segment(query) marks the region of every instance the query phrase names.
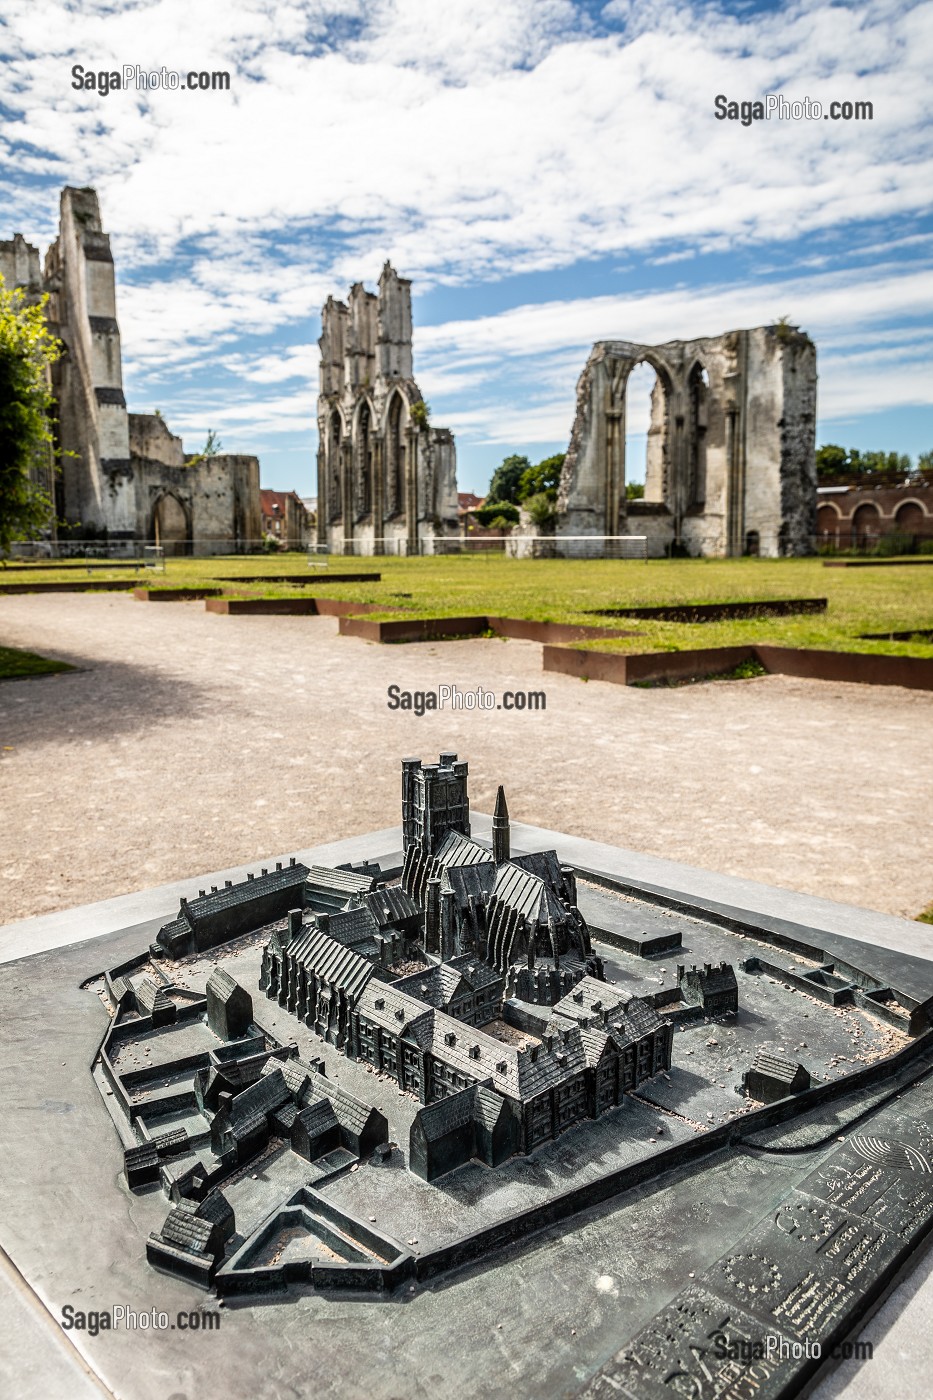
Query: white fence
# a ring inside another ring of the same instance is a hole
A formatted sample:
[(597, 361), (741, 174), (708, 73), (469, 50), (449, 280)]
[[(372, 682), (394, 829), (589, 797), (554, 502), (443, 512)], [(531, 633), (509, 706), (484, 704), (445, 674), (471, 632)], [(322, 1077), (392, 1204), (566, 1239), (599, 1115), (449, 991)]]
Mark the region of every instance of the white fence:
[(499, 554), (509, 558), (541, 558), (648, 559), (648, 536), (624, 535), (536, 535), (513, 533), (499, 537), (482, 535), (461, 538), (435, 537), (423, 543), (432, 546), (422, 552), (441, 554)]

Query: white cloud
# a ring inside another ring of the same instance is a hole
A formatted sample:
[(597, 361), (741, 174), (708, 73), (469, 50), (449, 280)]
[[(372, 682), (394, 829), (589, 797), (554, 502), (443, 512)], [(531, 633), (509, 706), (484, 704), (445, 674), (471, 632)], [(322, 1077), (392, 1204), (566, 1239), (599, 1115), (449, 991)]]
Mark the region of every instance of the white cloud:
[[(848, 5), (802, 0), (739, 16), (704, 0), (648, 6), (615, 0), (601, 11), (565, 0), (227, 0), (223, 6), (193, 5), (187, 0), (6, 1), (0, 43), (7, 120), (0, 132), (0, 196), (27, 237), (49, 241), (62, 183), (96, 185), (117, 258), (119, 309), (130, 398), (210, 365), (240, 386), (225, 420), (245, 435), (307, 432), (316, 375), (316, 313), (327, 294), (376, 277), (387, 255), (422, 290), (442, 283), (469, 286), (607, 257), (685, 265), (698, 253), (761, 247), (774, 262), (777, 246), (810, 240), (797, 271), (672, 291), (558, 300), (416, 331), (417, 368), (438, 417), (477, 441), (562, 441), (572, 416), (574, 382), (593, 339), (619, 336), (654, 342), (792, 316), (826, 345), (820, 390), (823, 408), (929, 401), (904, 335), (877, 374), (858, 359), (858, 328), (931, 313), (931, 271), (876, 267), (840, 273), (838, 234), (866, 219), (905, 223), (903, 235), (860, 256), (888, 258), (893, 247), (923, 254), (911, 217), (928, 211), (933, 179), (933, 130), (927, 121), (933, 0), (870, 0)], [(75, 62), (97, 70), (136, 62), (147, 68), (230, 70), (230, 93), (85, 93), (70, 87)], [(796, 98), (870, 100), (876, 113), (872, 122), (716, 122), (712, 97), (758, 98), (770, 91)]]
[[(7, 100), (14, 114), (0, 146), (26, 141), (34, 170), (99, 185), (109, 224), (130, 259), (169, 255), (183, 238), (215, 237), (214, 270), (237, 255), (237, 241), (260, 231), (357, 225), (325, 269), (337, 281), (375, 274), (386, 253), (414, 277), (461, 280), (557, 266), (584, 257), (685, 242), (711, 247), (742, 240), (785, 239), (867, 215), (888, 216), (928, 204), (933, 138), (924, 123), (933, 5), (882, 1), (860, 10), (808, 0), (741, 21), (710, 6), (642, 9), (638, 30), (596, 32), (567, 0), (392, 0), (274, 5), (232, 0), (221, 9), (157, 0), (117, 9), (97, 2), (75, 9), (8, 0)], [(712, 118), (714, 93), (753, 98), (771, 90), (822, 98), (868, 96), (878, 109), (874, 123), (770, 123), (746, 129)], [(76, 94), (69, 85), (73, 60), (92, 66), (220, 66), (232, 73), (231, 93)], [(357, 21), (357, 33), (341, 38), (340, 22)]]

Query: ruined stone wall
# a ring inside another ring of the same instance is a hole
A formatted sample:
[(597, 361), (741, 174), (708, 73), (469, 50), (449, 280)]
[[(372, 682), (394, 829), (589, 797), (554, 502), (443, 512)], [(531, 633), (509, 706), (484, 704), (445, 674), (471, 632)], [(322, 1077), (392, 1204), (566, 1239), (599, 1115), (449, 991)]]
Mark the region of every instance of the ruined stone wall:
[(58, 488), (60, 512), (70, 524), (131, 549), (139, 541), (153, 540), (155, 521), (178, 548), (208, 552), (257, 546), (261, 541), (258, 462), (255, 457), (222, 455), (194, 464), (158, 414), (128, 414), (123, 389), (120, 333), (117, 318), (114, 264), (108, 235), (103, 230), (96, 191), (68, 187), (61, 194), (59, 234), (47, 252), (44, 271), (40, 276), (38, 252), (19, 235), (0, 243), (0, 270), (10, 285), (20, 285), (35, 299), (48, 292), (47, 320), (51, 331), (63, 341), (64, 353), (52, 370), (52, 387), (56, 398), (61, 466)]
[(61, 339), (66, 350), (53, 370), (53, 386), (58, 404), (59, 434), (64, 456), (62, 462), (65, 516), (69, 521), (117, 540), (134, 538), (134, 505), (125, 397), (123, 393), (120, 336), (116, 318), (114, 267), (109, 238), (102, 230), (98, 200), (94, 190), (67, 187), (61, 194), (59, 235), (48, 251), (45, 266), (45, 286), (50, 293), (49, 326)]
[[(814, 344), (796, 329), (782, 326), (730, 332), (724, 336), (650, 346), (624, 341), (601, 342), (594, 346), (577, 386), (577, 408), (559, 491), (557, 534), (562, 554), (585, 553), (589, 548), (573, 536), (644, 534), (651, 556), (675, 550), (705, 556), (811, 552), (815, 522), (815, 449), (816, 361)], [(627, 502), (625, 449), (626, 387), (631, 370), (641, 361), (650, 364), (658, 375), (651, 402), (644, 500)]]
[(400, 278), (387, 262), (380, 277), (378, 295), (367, 292), (362, 284), (354, 284), (346, 304), (329, 298), (322, 311), (320, 390), (318, 405), (318, 544), (334, 550), (368, 554), (417, 552), (423, 540), (437, 534), (456, 534), (458, 526), (455, 443), (450, 430), (430, 427), (424, 420), (422, 395), (412, 375), (412, 326), (410, 281)]
[(30, 302), (37, 302), (43, 291), (39, 252), (37, 248), (27, 242), (21, 233), (16, 233), (12, 239), (0, 241), (0, 272), (7, 289), (21, 288)]
[(259, 503), (259, 460), (253, 456), (222, 454), (197, 462), (171, 466), (155, 460), (133, 457), (136, 492), (136, 526), (139, 537), (161, 543), (168, 553), (185, 553), (196, 547), (198, 555), (221, 554), (259, 547), (262, 537)]
[(781, 430), (781, 513), (787, 537), (781, 552), (796, 556), (812, 552), (817, 512), (815, 445), (815, 432), (817, 409), (817, 385), (816, 348), (806, 335), (784, 337), (782, 351), (784, 379)]
[(185, 456), (181, 438), (172, 434), (160, 414), (142, 414), (130, 413), (129, 418), (129, 437), (130, 451), (133, 458), (140, 458), (152, 463), (161, 463), (167, 466), (179, 467), (185, 464)]

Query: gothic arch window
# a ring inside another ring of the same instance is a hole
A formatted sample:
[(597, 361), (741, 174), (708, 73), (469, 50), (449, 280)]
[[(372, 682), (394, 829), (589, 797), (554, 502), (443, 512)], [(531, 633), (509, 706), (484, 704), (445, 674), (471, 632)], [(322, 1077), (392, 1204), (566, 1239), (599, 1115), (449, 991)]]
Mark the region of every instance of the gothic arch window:
[(389, 518), (405, 513), (405, 459), (406, 447), (404, 429), (403, 398), (396, 390), (390, 402), (386, 423), (385, 446), (385, 468), (386, 514)]
[(153, 507), (150, 535), (155, 544), (162, 546), (165, 555), (181, 555), (190, 552), (192, 538), (189, 512), (179, 499), (173, 494), (167, 492), (158, 498)]
[(670, 493), (669, 468), (669, 428), (671, 385), (666, 371), (643, 354), (630, 370), (625, 387), (625, 483), (644, 483), (644, 497), (646, 501), (665, 504)]
[(357, 520), (370, 515), (372, 510), (372, 452), (371, 429), (372, 418), (368, 402), (364, 400), (358, 409), (354, 439), (354, 451), (353, 472), (355, 513)]

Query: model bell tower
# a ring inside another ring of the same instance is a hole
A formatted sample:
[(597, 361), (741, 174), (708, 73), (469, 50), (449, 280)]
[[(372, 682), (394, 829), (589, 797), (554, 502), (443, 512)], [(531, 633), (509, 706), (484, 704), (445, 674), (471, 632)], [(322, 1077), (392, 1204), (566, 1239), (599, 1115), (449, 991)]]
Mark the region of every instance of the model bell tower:
[(412, 758), (402, 760), (402, 818), (404, 851), (416, 846), (427, 855), (435, 854), (449, 831), (453, 830), (469, 838), (468, 762), (458, 760), (455, 752), (440, 753), (438, 764), (422, 764), (421, 760)]

